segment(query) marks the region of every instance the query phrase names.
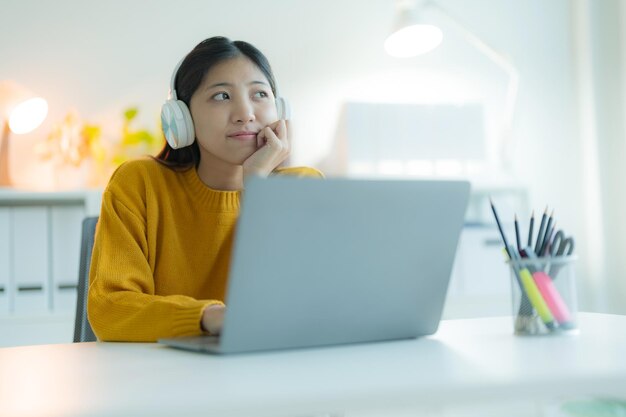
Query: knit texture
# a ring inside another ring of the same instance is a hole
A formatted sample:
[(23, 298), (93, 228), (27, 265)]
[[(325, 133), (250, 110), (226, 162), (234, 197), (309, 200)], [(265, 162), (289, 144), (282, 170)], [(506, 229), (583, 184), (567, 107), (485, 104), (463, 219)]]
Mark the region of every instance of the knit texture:
[[(134, 341), (151, 342), (161, 338), (203, 334), (200, 325), (203, 308), (213, 304), (224, 304), (235, 227), (239, 212), (241, 191), (221, 191), (208, 188), (200, 179), (195, 168), (177, 173), (154, 160), (148, 158), (125, 163), (116, 170), (103, 194), (100, 218), (97, 226), (90, 273), (90, 283), (88, 297), (88, 317), (95, 334), (101, 341)], [(324, 177), (320, 172), (312, 168), (279, 168), (275, 174), (303, 177)]]

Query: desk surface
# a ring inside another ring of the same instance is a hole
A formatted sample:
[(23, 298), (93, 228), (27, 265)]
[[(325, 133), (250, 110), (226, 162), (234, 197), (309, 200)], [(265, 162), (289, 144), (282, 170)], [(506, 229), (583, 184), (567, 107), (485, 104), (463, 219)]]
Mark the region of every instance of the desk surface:
[(310, 416), (334, 410), (380, 409), (390, 406), (404, 406), (525, 398), (546, 398), (557, 395), (626, 395), (626, 316), (580, 313), (579, 317), (581, 332), (575, 336), (516, 337), (512, 335), (512, 323), (509, 317), (443, 321), (436, 335), (415, 340), (230, 356), (215, 356), (177, 350), (155, 344), (91, 343), (32, 346), (0, 349), (0, 415), (90, 416), (145, 415), (155, 416), (192, 415), (246, 416)]

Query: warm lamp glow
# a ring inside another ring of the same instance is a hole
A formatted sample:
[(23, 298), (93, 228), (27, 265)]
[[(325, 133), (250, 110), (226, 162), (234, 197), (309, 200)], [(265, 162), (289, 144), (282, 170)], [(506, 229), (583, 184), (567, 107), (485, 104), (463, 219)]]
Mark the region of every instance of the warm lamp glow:
[(12, 181), (10, 176), (9, 157), (9, 145), (11, 132), (18, 134), (28, 133), (38, 127), (46, 117), (48, 112), (48, 104), (43, 98), (37, 97), (30, 91), (14, 81), (10, 80), (0, 80), (0, 120), (1, 124), (0, 149), (0, 187), (8, 187), (12, 186)]
[(11, 112), (9, 116), (9, 127), (13, 133), (20, 134), (28, 133), (38, 127), (42, 123), (46, 116), (48, 111), (48, 103), (42, 98), (37, 97), (26, 100), (15, 107)]
[(428, 52), (434, 49), (442, 42), (443, 36), (441, 29), (435, 25), (415, 24), (401, 28), (390, 35), (386, 40), (384, 46), (387, 53), (394, 57), (405, 58), (420, 55)]

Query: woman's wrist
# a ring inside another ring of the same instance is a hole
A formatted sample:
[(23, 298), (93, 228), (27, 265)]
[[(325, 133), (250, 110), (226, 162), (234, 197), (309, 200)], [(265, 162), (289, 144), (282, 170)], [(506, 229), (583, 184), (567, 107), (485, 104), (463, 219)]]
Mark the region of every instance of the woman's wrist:
[(254, 176), (260, 177), (264, 178), (268, 176), (271, 171), (271, 169), (268, 173), (267, 170), (265, 170), (257, 168), (248, 168), (244, 167), (244, 178), (248, 178)]

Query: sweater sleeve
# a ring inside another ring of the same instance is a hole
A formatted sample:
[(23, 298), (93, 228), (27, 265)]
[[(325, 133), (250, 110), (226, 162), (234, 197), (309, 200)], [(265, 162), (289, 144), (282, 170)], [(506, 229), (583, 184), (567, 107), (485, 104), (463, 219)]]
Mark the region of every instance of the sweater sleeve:
[(99, 340), (112, 341), (153, 342), (160, 338), (202, 334), (200, 323), (203, 309), (210, 304), (223, 304), (217, 300), (197, 300), (187, 296), (180, 295), (156, 296), (154, 277), (148, 261), (148, 249), (145, 221), (120, 201), (108, 188), (104, 193), (100, 218), (97, 228), (90, 271), (90, 282), (88, 296), (88, 315), (91, 326)]

